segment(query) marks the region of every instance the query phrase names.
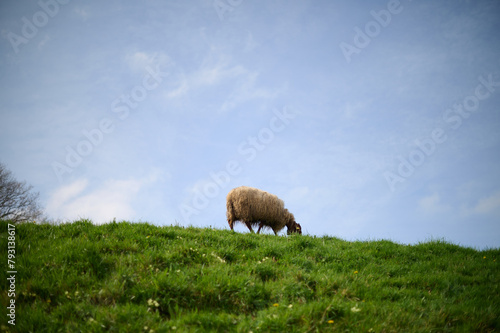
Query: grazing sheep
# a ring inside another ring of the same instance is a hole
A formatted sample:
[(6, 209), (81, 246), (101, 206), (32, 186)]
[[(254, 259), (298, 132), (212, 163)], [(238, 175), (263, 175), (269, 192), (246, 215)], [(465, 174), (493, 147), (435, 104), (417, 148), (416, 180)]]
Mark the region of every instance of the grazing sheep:
[(252, 226), (260, 225), (257, 232), (258, 234), (263, 227), (268, 227), (272, 229), (276, 235), (282, 229), (287, 225), (287, 234), (296, 233), (301, 234), (301, 225), (295, 222), (294, 215), (284, 208), (284, 202), (275, 195), (269, 193), (252, 187), (241, 186), (233, 189), (228, 193), (226, 205), (227, 207), (227, 217), (229, 225), (232, 231), (236, 221), (241, 221), (253, 232)]

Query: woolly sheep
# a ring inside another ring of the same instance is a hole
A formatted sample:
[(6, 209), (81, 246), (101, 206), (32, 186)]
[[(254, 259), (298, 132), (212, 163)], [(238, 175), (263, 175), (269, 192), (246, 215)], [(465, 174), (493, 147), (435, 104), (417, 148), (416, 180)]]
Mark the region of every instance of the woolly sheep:
[(282, 229), (287, 225), (287, 234), (296, 233), (301, 234), (301, 225), (295, 222), (294, 215), (284, 208), (284, 202), (275, 195), (269, 193), (252, 187), (241, 186), (233, 189), (228, 193), (226, 202), (227, 210), (227, 218), (229, 225), (232, 231), (236, 221), (241, 221), (253, 232), (252, 226), (260, 225), (257, 232), (258, 234), (263, 227), (268, 227), (272, 229), (276, 235)]

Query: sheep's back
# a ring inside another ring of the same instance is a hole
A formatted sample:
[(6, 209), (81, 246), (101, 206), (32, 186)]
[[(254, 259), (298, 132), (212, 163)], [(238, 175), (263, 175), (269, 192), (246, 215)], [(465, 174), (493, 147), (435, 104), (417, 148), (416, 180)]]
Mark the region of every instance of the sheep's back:
[(284, 202), (275, 195), (252, 187), (241, 186), (230, 191), (227, 197), (228, 215), (231, 204), (235, 220), (240, 220), (252, 223), (257, 222), (261, 222), (270, 226), (279, 226), (283, 224)]

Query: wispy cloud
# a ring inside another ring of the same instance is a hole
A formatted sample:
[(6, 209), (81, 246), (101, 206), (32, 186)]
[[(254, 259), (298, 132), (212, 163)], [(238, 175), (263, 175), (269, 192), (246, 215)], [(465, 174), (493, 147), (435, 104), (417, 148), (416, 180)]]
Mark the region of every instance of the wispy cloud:
[(281, 93), (287, 90), (288, 86), (286, 82), (281, 88), (271, 89), (262, 88), (262, 85), (257, 82), (259, 76), (257, 72), (247, 72), (245, 75), (245, 79), (240, 82), (235, 86), (233, 91), (229, 94), (226, 100), (220, 108), (221, 112), (227, 112), (236, 107), (242, 103), (255, 99), (272, 100), (278, 96)]
[(473, 216), (482, 216), (480, 217), (489, 216), (495, 216), (500, 217), (500, 190), (488, 196), (480, 198), (475, 204), (471, 205), (463, 205), (460, 212), (462, 217), (466, 218)]
[(281, 93), (285, 92), (288, 88), (288, 84), (285, 82), (279, 87), (266, 88), (259, 81), (260, 73), (256, 70), (250, 70), (243, 65), (233, 62), (230, 57), (215, 50), (211, 50), (199, 67), (195, 70), (187, 71), (179, 68), (168, 84), (169, 88), (164, 94), (166, 100), (170, 102), (172, 100), (182, 98), (191, 97), (208, 89), (221, 89), (212, 95), (214, 96), (224, 96), (223, 100), (218, 108), (220, 112), (227, 112), (248, 101), (261, 99), (268, 100), (272, 100)]
[(131, 71), (143, 73), (147, 67), (156, 66), (163, 68), (169, 67), (173, 63), (168, 55), (164, 53), (154, 52), (139, 51), (135, 51), (130, 53), (125, 56), (125, 61)]
[(184, 75), (181, 75), (178, 84), (177, 82), (177, 87), (172, 90), (169, 90), (166, 94), (166, 98), (169, 99), (174, 99), (180, 97), (187, 94), (190, 90), (190, 86), (188, 81)]
[(79, 6), (77, 7), (75, 7), (74, 12), (81, 20), (85, 22), (90, 16), (89, 9), (87, 8), (83, 8)]
[(228, 80), (233, 79), (246, 74), (248, 72), (241, 65), (232, 65), (226, 61), (221, 60), (214, 62), (205, 61), (200, 67), (192, 71), (188, 71), (178, 68), (175, 74), (170, 80), (169, 86), (172, 87), (165, 94), (165, 98), (168, 100), (175, 98), (180, 98), (185, 96), (198, 89), (216, 86)]
[(157, 170), (153, 170), (147, 177), (139, 179), (109, 179), (94, 188), (90, 185), (89, 179), (80, 179), (56, 189), (49, 198), (46, 209), (48, 214), (60, 220), (74, 220), (80, 218), (88, 218), (92, 219), (94, 223), (104, 223), (110, 221), (114, 218), (121, 219), (132, 219), (136, 218), (136, 212), (134, 208), (134, 203), (140, 190), (146, 185), (155, 181), (160, 178), (160, 174)]
[[(133, 218), (135, 212), (131, 205), (134, 198), (141, 186), (141, 182), (136, 180), (108, 180), (100, 187), (95, 190), (86, 193), (88, 179), (83, 179), (57, 190), (49, 200), (47, 207), (47, 212), (51, 215), (63, 220), (74, 220), (80, 218), (90, 218), (96, 223), (102, 223), (110, 221), (114, 218), (128, 219)], [(65, 193), (71, 193), (73, 196), (64, 197)]]
[(54, 211), (58, 211), (61, 206), (72, 200), (81, 193), (83, 192), (88, 185), (88, 179), (81, 179), (76, 181), (75, 181), (68, 185), (63, 186), (55, 190), (50, 199), (47, 205), (47, 210), (50, 212)]
[(480, 214), (484, 214), (499, 213), (500, 211), (500, 192), (498, 192), (488, 197), (480, 199), (476, 206), (474, 207), (474, 211)]
[(442, 202), (440, 195), (437, 192), (432, 194), (424, 197), (419, 200), (418, 205), (421, 210), (426, 214), (433, 215), (445, 213), (450, 211), (451, 207)]

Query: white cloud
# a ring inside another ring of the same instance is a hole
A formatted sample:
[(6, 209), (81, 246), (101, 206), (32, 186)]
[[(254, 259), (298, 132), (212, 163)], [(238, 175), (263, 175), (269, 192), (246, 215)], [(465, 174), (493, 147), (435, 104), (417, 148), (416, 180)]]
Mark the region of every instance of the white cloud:
[(224, 68), (224, 65), (219, 63), (214, 66), (207, 66), (203, 68), (193, 76), (193, 83), (200, 86), (207, 85), (212, 85), (218, 83), (225, 75), (226, 77), (229, 70)]
[(498, 192), (488, 197), (480, 199), (476, 206), (475, 206), (473, 210), (475, 213), (482, 214), (489, 214), (497, 212), (500, 212), (500, 192)]
[(239, 104), (249, 100), (263, 98), (273, 99), (278, 94), (282, 92), (288, 88), (286, 82), (282, 88), (269, 90), (258, 87), (257, 81), (259, 73), (254, 71), (250, 71), (241, 65), (232, 65), (227, 57), (221, 55), (217, 60), (213, 60), (214, 56), (210, 55), (205, 60), (199, 68), (192, 72), (188, 73), (177, 73), (175, 81), (172, 85), (174, 88), (165, 93), (165, 98), (169, 100), (175, 98), (180, 98), (198, 89), (215, 86), (221, 84), (231, 81), (233, 88), (226, 92), (227, 97), (220, 109), (226, 111), (235, 107)]
[(155, 56), (154, 54), (148, 54), (145, 52), (135, 52), (135, 53), (127, 55), (126, 60), (127, 63), (133, 71), (143, 71), (144, 69), (145, 68), (153, 63)]
[(90, 15), (89, 16), (89, 12), (88, 8), (84, 8), (86, 9), (80, 7), (76, 7), (74, 10), (74, 13), (79, 17), (80, 17), (83, 22), (87, 21)]
[(450, 211), (450, 207), (442, 203), (439, 194), (435, 193), (432, 193), (434, 194), (425, 197), (419, 200), (419, 207), (424, 213), (429, 214), (436, 214), (445, 213), (449, 211)]
[(136, 213), (133, 206), (139, 191), (142, 187), (149, 183), (155, 182), (161, 176), (157, 170), (153, 170), (151, 174), (142, 179), (118, 180), (111, 179), (102, 183), (100, 187), (93, 189), (89, 189), (89, 181), (85, 179), (78, 180), (70, 184), (57, 189), (49, 198), (47, 206), (47, 213), (52, 217), (59, 220), (75, 220), (81, 218), (89, 218), (95, 223), (103, 223), (111, 221), (115, 218), (121, 220), (127, 220), (135, 218)]
[(199, 86), (209, 86), (217, 84), (224, 80), (236, 78), (241, 76), (248, 75), (249, 71), (240, 65), (235, 65), (231, 66), (229, 59), (225, 59), (225, 56), (221, 56), (221, 58), (216, 61), (211, 60), (209, 55), (209, 58), (202, 64), (201, 68), (193, 73), (190, 77), (190, 82), (194, 87)]
[(238, 66), (227, 68), (227, 66), (221, 63), (213, 65), (204, 65), (198, 70), (188, 74), (184, 73), (180, 73), (176, 74), (176, 82), (171, 85), (176, 86), (165, 94), (166, 99), (178, 98), (186, 95), (191, 91), (200, 88), (200, 87), (211, 86), (218, 84), (224, 79), (229, 78), (233, 78), (246, 72), (241, 66)]
[(239, 82), (223, 104), (220, 111), (224, 112), (228, 111), (234, 108), (238, 105), (247, 101), (255, 99), (269, 99), (271, 100), (275, 98), (281, 93), (288, 89), (288, 84), (285, 82), (281, 88), (273, 89), (266, 89), (258, 87), (257, 81), (258, 73), (254, 72), (246, 72), (245, 75), (246, 79), (241, 82)]
[(171, 59), (165, 54), (156, 52), (152, 53), (141, 51), (137, 51), (127, 55), (126, 54), (125, 61), (132, 71), (139, 72), (145, 72), (148, 66), (153, 67), (157, 66), (164, 71), (166, 67), (172, 65)]
[(356, 118), (361, 113), (367, 110), (368, 106), (370, 105), (370, 101), (354, 101), (346, 102), (342, 110), (344, 117), (348, 119)]
[[(475, 217), (475, 218), (488, 216), (495, 215), (500, 216), (500, 191), (496, 192), (487, 197), (483, 197), (476, 201), (472, 198), (464, 199), (470, 203), (462, 204), (460, 208), (460, 217), (465, 218)], [(474, 200), (472, 205), (470, 201)]]
[(50, 213), (58, 210), (59, 207), (72, 199), (83, 191), (88, 185), (88, 179), (82, 179), (74, 182), (68, 185), (58, 188), (52, 195), (47, 205), (47, 211)]
[(182, 74), (178, 87), (173, 90), (169, 91), (166, 95), (167, 99), (176, 98), (176, 97), (180, 97), (188, 93), (189, 89), (189, 84), (186, 78)]

